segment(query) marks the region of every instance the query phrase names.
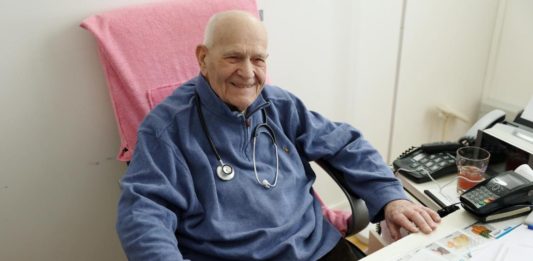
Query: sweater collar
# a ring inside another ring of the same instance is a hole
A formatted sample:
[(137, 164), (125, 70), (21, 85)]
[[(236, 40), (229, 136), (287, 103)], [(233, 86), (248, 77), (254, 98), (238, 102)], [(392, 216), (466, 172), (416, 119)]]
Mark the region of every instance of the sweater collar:
[[(201, 101), (202, 107), (220, 116), (224, 116), (233, 118), (241, 116), (243, 114), (240, 112), (231, 110), (230, 106), (222, 101), (216, 94), (212, 89), (208, 82), (206, 78), (200, 74), (196, 78), (196, 91)], [(258, 111), (269, 106), (270, 106), (270, 101), (266, 99), (262, 96), (263, 90), (253, 103), (248, 107), (246, 111), (245, 118), (249, 117)]]

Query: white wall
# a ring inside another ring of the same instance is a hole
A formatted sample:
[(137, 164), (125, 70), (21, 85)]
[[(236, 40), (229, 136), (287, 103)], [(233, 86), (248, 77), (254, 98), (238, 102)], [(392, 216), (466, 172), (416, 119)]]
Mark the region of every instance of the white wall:
[(386, 160), (388, 154), (391, 129), (394, 98), (394, 89), (398, 59), (402, 12), (403, 5), (402, 1), (392, 0), (374, 0), (372, 1), (359, 1), (353, 10), (355, 14), (352, 18), (353, 29), (351, 33), (352, 38), (349, 58), (352, 62), (352, 68), (349, 75), (351, 83), (348, 94), (350, 107), (347, 112), (351, 117), (351, 123), (362, 131), (364, 136), (373, 144)]
[(259, 5), (264, 11), (264, 22), (269, 32), (270, 43), (269, 48), (269, 74), (273, 83), (291, 91), (305, 101), (309, 108), (318, 111), (327, 116), (337, 120), (346, 120), (349, 116), (346, 112), (348, 106), (346, 102), (347, 98), (344, 94), (349, 88), (349, 80), (347, 76), (352, 62), (348, 59), (348, 51), (350, 47), (350, 35), (351, 25), (349, 16), (352, 8), (352, 1), (338, 1), (332, 4), (330, 1), (308, 0), (283, 1), (279, 0), (259, 1)]
[(406, 7), (406, 16), (398, 88), (391, 153), (391, 161), (403, 151), (411, 146), (416, 146), (422, 143), (442, 140), (445, 132), (444, 140), (458, 140), (472, 123), (465, 123), (457, 120), (449, 122), (447, 128), (443, 129), (444, 120), (438, 117), (437, 106), (443, 105), (475, 121), (477, 117), (482, 95), (484, 81), (496, 18), (498, 4), (498, 0), (477, 0), (465, 1), (459, 0), (445, 1), (409, 0)]
[(500, 108), (505, 110), (508, 114), (508, 119), (512, 120), (518, 111), (524, 108), (527, 103), (533, 96), (533, 75), (530, 70), (533, 66), (533, 31), (533, 1), (527, 0), (502, 0), (494, 35), (487, 75), (485, 79), (485, 87), (484, 91), (482, 111), (486, 111), (493, 108)]
[(98, 0), (84, 1), (3, 1), (0, 5), (0, 30), (3, 34), (0, 51), (0, 171), (0, 260), (124, 260), (114, 228), (115, 211), (119, 190), (117, 181), (125, 169), (124, 164), (114, 160), (119, 144), (118, 137), (101, 67), (98, 60), (95, 42), (92, 37), (78, 26), (82, 19), (96, 12), (136, 2), (123, 0), (109, 1)]

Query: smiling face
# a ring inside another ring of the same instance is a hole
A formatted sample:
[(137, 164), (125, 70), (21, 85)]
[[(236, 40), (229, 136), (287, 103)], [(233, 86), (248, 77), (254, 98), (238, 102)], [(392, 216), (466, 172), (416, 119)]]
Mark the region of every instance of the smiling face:
[(247, 13), (235, 11), (224, 13), (212, 21), (211, 34), (203, 45), (199, 45), (196, 50), (196, 54), (201, 70), (202, 75), (207, 79), (211, 87), (222, 101), (237, 108), (241, 111), (245, 111), (247, 107), (255, 101), (263, 88), (265, 82), (267, 66), (266, 62), (267, 56), (267, 35), (264, 26), (254, 17)]

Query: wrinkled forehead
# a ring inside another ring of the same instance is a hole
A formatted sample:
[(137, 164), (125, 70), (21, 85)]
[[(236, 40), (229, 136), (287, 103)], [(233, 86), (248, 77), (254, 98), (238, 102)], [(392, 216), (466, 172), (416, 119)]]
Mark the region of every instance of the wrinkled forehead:
[(263, 24), (254, 17), (250, 15), (246, 16), (241, 15), (237, 16), (230, 16), (221, 18), (216, 24), (214, 30), (213, 44), (216, 45), (253, 44), (262, 46), (266, 49), (268, 42), (267, 33)]
[(244, 34), (225, 34), (220, 37), (213, 42), (213, 47), (222, 51), (227, 52), (244, 52), (242, 51), (251, 52), (265, 54), (266, 56), (268, 46), (267, 45), (267, 40), (263, 37), (259, 37), (255, 34), (248, 35)]

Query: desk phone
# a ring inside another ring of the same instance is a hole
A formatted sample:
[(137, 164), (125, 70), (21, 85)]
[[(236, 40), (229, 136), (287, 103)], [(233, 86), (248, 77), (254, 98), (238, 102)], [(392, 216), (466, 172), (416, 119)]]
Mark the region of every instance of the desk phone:
[(399, 171), (404, 176), (417, 183), (427, 182), (431, 179), (428, 174), (435, 179), (458, 172), (454, 156), (455, 150), (461, 146), (460, 144), (453, 142), (440, 142), (438, 143), (424, 144), (419, 147), (414, 147), (405, 152), (396, 159), (393, 163), (394, 169)]

